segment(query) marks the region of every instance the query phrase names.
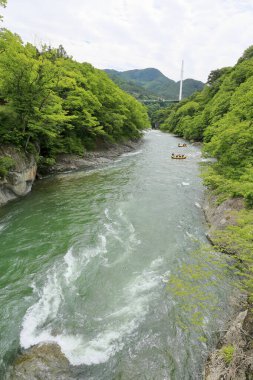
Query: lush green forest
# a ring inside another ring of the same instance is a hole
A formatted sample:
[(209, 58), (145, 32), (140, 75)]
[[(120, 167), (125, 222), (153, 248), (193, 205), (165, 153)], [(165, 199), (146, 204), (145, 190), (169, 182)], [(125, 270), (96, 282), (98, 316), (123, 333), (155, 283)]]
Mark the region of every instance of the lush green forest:
[[(155, 112), (166, 107), (167, 103), (162, 99), (178, 100), (180, 82), (176, 82), (168, 78), (158, 70), (153, 68), (148, 68), (144, 69), (138, 69), (120, 72), (115, 70), (108, 69), (104, 70), (115, 83), (122, 89), (133, 96), (138, 100), (145, 103), (152, 126), (155, 127), (157, 122)], [(183, 99), (193, 94), (194, 92), (199, 91), (204, 87), (204, 83), (193, 79), (187, 79), (183, 81)]]
[(58, 153), (68, 153), (83, 154), (85, 149), (93, 149), (98, 144), (119, 142), (129, 139), (139, 138), (143, 129), (149, 127), (149, 121), (146, 108), (135, 99), (121, 90), (103, 71), (96, 69), (87, 63), (78, 63), (68, 56), (63, 47), (55, 48), (44, 46), (39, 50), (30, 43), (24, 44), (19, 36), (5, 29), (1, 29), (0, 34), (0, 136), (1, 144), (14, 145), (27, 151), (37, 153), (41, 160), (50, 164)]
[(209, 74), (207, 85), (202, 92), (197, 93), (179, 103), (158, 113), (156, 117), (160, 121), (162, 130), (169, 131), (190, 140), (204, 141), (204, 153), (216, 158), (217, 162), (211, 165), (205, 177), (207, 184), (227, 197), (243, 196), (249, 207), (253, 207), (253, 125), (252, 120), (253, 112), (253, 46), (245, 51), (234, 67), (228, 67), (213, 71)]
[(121, 89), (130, 94), (140, 101), (152, 99), (155, 100), (159, 99), (159, 96), (151, 91), (147, 89), (140, 84), (133, 80), (128, 78), (124, 78), (124, 76), (119, 72), (115, 70), (110, 69), (106, 69), (104, 70), (108, 75)]
[[(110, 77), (124, 90), (130, 93), (137, 98), (141, 100), (146, 99), (155, 99), (160, 98), (173, 99), (178, 99), (180, 82), (176, 82), (168, 78), (158, 70), (153, 68), (148, 68), (144, 69), (138, 69), (120, 72), (115, 70), (105, 70)], [(183, 98), (187, 97), (200, 90), (205, 86), (203, 82), (192, 79), (186, 79), (183, 83)]]
[[(252, 258), (253, 244), (252, 240), (253, 232), (253, 109), (253, 45), (247, 49), (234, 67), (227, 67), (212, 71), (209, 76), (207, 84), (201, 92), (197, 93), (177, 104), (157, 112), (155, 117), (162, 130), (171, 132), (186, 139), (203, 142), (203, 150), (206, 155), (215, 158), (215, 162), (204, 165), (203, 170), (204, 182), (212, 191), (220, 202), (228, 198), (240, 197), (245, 200), (246, 209), (236, 215), (238, 225), (232, 226), (222, 233), (222, 241), (232, 246), (240, 255), (240, 259), (247, 263), (249, 271), (253, 273)], [(247, 273), (246, 278), (247, 285), (250, 287), (253, 301), (253, 286), (252, 275)]]

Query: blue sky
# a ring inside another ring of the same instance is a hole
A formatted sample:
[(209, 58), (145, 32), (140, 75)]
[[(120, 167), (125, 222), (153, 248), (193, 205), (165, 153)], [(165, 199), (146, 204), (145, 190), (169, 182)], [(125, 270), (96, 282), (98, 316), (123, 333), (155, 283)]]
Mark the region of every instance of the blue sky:
[(8, 0), (8, 7), (3, 11), (4, 17), (3, 26), (8, 28), (17, 33), (25, 40), (39, 45), (45, 43), (55, 46), (62, 44), (70, 55), (79, 61), (89, 62), (98, 68), (113, 68), (119, 70), (127, 70), (137, 68), (155, 67), (162, 71), (167, 77), (179, 81), (182, 58), (185, 63), (185, 78), (192, 78), (206, 81), (211, 70), (227, 66), (234, 65), (243, 51), (253, 43), (253, 0), (117, 0)]

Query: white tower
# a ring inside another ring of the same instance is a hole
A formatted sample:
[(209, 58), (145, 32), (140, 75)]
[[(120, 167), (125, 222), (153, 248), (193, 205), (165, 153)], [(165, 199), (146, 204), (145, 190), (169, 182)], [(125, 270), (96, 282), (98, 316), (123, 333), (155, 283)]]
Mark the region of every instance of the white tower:
[(180, 86), (179, 97), (179, 101), (183, 100), (182, 99), (182, 94), (183, 82), (184, 66), (184, 61), (182, 61), (181, 76)]

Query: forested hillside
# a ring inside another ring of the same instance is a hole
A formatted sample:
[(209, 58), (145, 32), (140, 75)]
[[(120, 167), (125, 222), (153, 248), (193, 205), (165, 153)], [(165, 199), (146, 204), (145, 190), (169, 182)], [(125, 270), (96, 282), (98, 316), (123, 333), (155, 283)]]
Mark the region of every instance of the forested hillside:
[(253, 115), (253, 47), (249, 47), (234, 67), (228, 67), (213, 71), (209, 75), (207, 85), (202, 92), (194, 94), (190, 98), (162, 111), (157, 116), (161, 123), (161, 130), (173, 132), (187, 139), (193, 140), (204, 141), (204, 151), (209, 155), (216, 158), (217, 162), (211, 166), (206, 177), (206, 183), (227, 196), (244, 196), (248, 206), (253, 206), (253, 127), (252, 119)]
[(133, 80), (122, 78), (124, 77), (120, 75), (121, 73), (115, 70), (105, 69), (107, 70), (104, 70), (108, 75), (120, 88), (133, 96), (140, 101), (150, 99), (157, 99), (160, 97), (159, 96), (146, 89), (139, 84), (138, 84)]
[(252, 260), (253, 244), (252, 239), (253, 231), (253, 108), (253, 45), (247, 49), (234, 67), (227, 67), (210, 72), (208, 83), (202, 92), (196, 94), (174, 106), (157, 112), (156, 117), (162, 130), (171, 132), (190, 140), (204, 141), (203, 149), (205, 154), (216, 159), (214, 163), (205, 164), (203, 170), (204, 182), (212, 192), (220, 203), (229, 198), (239, 198), (244, 200), (246, 209), (239, 212), (235, 210), (234, 214), (226, 217), (237, 220), (230, 227), (222, 231), (221, 235), (217, 237), (219, 244), (229, 248), (232, 253), (236, 252), (242, 262), (247, 265), (243, 273), (251, 301), (253, 301), (253, 271)]
[(19, 36), (1, 28), (0, 38), (0, 144), (12, 145), (31, 152), (36, 152), (42, 161), (52, 162), (58, 153), (71, 153), (82, 154), (85, 149), (93, 149), (99, 141), (118, 142), (127, 139), (140, 137), (141, 130), (149, 126), (149, 122), (146, 109), (131, 96), (125, 93), (113, 83), (103, 71), (96, 69), (87, 63), (78, 63), (69, 57), (62, 46), (56, 49), (46, 46), (39, 50), (30, 43), (24, 45)]
[[(176, 82), (168, 78), (164, 75), (158, 70), (153, 68), (148, 68), (140, 70), (138, 69), (120, 72), (119, 71), (106, 69), (105, 72), (124, 90), (130, 93), (139, 99), (151, 98), (160, 97), (168, 99), (178, 99), (179, 93), (180, 82)], [(204, 85), (202, 82), (192, 79), (185, 79), (183, 85), (183, 98), (187, 97), (191, 95), (196, 91), (198, 91), (202, 89)]]

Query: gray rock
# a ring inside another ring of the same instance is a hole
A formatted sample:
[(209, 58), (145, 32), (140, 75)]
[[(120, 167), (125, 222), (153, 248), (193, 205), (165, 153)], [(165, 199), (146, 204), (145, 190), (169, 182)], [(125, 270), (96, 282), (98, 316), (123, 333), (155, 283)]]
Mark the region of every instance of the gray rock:
[(68, 171), (79, 170), (83, 169), (83, 170), (95, 168), (102, 165), (105, 165), (111, 162), (121, 155), (132, 151), (138, 148), (141, 145), (142, 141), (141, 139), (137, 141), (128, 141), (127, 143), (117, 144), (111, 145), (105, 148), (98, 150), (90, 152), (86, 152), (83, 157), (78, 156), (70, 154), (63, 154), (58, 156), (55, 164), (50, 169), (50, 173), (56, 173)]
[[(249, 334), (249, 326), (245, 326), (250, 322), (252, 326), (252, 315), (249, 310), (245, 310), (238, 315), (231, 323), (229, 328), (226, 334), (220, 343), (219, 348), (212, 353), (209, 357), (205, 368), (204, 379), (207, 380), (248, 380), (253, 379), (253, 355), (252, 340)], [(233, 348), (233, 353), (230, 360), (226, 359), (224, 352), (228, 346)], [(250, 331), (252, 331), (252, 327), (251, 325)]]
[[(245, 206), (244, 202), (242, 198), (236, 198), (228, 199), (221, 203), (222, 204), (217, 204), (217, 197), (208, 194), (205, 198), (203, 208), (207, 222), (208, 222), (210, 227), (207, 233), (207, 236), (212, 243), (215, 244), (217, 243), (217, 232), (223, 231), (226, 227), (238, 224), (236, 223), (236, 212), (242, 210)], [(221, 242), (219, 238), (219, 243), (221, 246)], [(224, 240), (224, 246), (226, 243)]]
[(19, 356), (18, 356), (9, 371), (6, 377), (6, 380), (74, 380), (71, 374), (70, 363), (61, 351), (60, 347), (54, 343), (42, 344), (36, 345), (25, 351)]
[(6, 177), (0, 181), (0, 205), (6, 204), (8, 202), (19, 197), (24, 196), (31, 191), (32, 185), (35, 179), (37, 170), (37, 165), (35, 159), (33, 155), (26, 155), (22, 153), (13, 147), (0, 147), (0, 157), (10, 157), (15, 161), (15, 166), (9, 173)]
[[(210, 355), (206, 363), (204, 374), (204, 380), (253, 380), (253, 315), (245, 301), (246, 294), (241, 293), (234, 301), (235, 308), (245, 308), (239, 311), (234, 319), (230, 321), (228, 330), (219, 343), (216, 350)], [(237, 215), (238, 211), (243, 210), (245, 206), (242, 198), (235, 198), (226, 200), (220, 204), (217, 204), (217, 197), (208, 194), (205, 199), (203, 210), (209, 225), (207, 236), (212, 243), (217, 245), (227, 253), (234, 254), (238, 254), (238, 248), (235, 242), (226, 242), (226, 237), (222, 238), (222, 232), (229, 226), (237, 225)], [(229, 361), (225, 353), (228, 346), (233, 352), (232, 356)]]

